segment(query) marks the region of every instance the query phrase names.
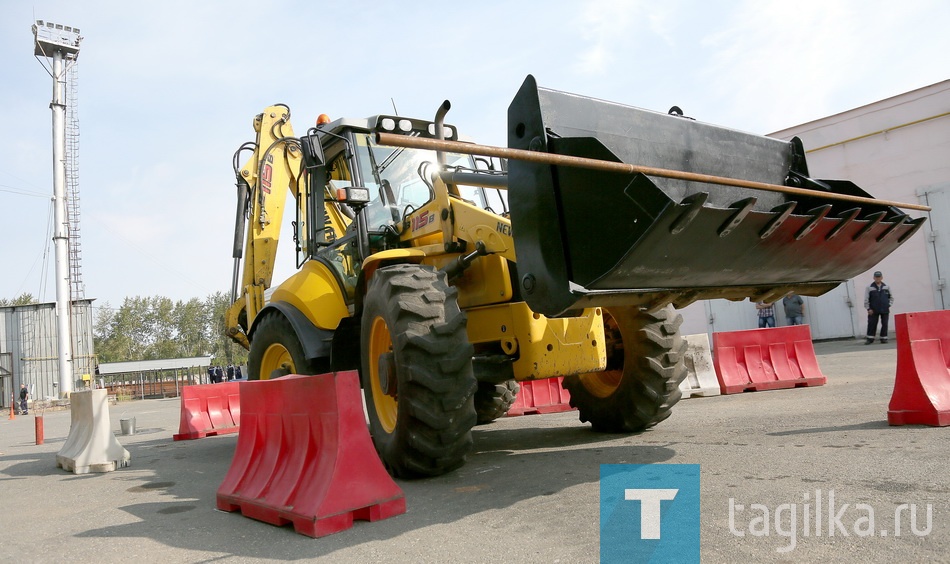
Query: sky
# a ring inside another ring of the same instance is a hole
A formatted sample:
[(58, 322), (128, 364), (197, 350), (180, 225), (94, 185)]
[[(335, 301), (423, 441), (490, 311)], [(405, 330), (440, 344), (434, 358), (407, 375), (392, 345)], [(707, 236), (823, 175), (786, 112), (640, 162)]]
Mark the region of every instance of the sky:
[[(82, 273), (86, 298), (96, 298), (95, 306), (118, 307), (127, 296), (164, 296), (180, 301), (230, 289), (235, 199), (232, 155), (240, 144), (253, 139), (252, 118), (270, 104), (287, 103), (299, 135), (323, 112), (335, 119), (390, 113), (431, 119), (444, 99), (453, 103), (446, 121), (480, 144), (505, 145), (507, 107), (528, 73), (542, 86), (663, 112), (676, 104), (698, 120), (764, 135), (861, 106), (950, 78), (950, 3), (943, 0), (728, 1), (724, 0), (577, 0), (453, 2), (351, 0), (347, 2), (272, 0), (261, 2), (202, 0), (147, 2), (0, 0), (0, 201), (0, 298), (13, 298), (27, 291), (43, 301), (55, 301), (54, 256), (50, 235), (52, 183), (52, 80), (33, 54), (32, 22), (39, 19), (80, 28), (83, 36), (78, 64)], [(294, 254), (281, 252), (275, 283), (294, 272)]]

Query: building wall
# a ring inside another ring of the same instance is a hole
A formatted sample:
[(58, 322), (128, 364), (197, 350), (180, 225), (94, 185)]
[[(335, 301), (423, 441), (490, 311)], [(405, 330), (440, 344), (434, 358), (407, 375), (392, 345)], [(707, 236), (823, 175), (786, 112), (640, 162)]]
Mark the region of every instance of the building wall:
[[(9, 353), (7, 358), (13, 376), (0, 382), (3, 405), (8, 407), (11, 393), (18, 391), (21, 383), (27, 384), (34, 398), (59, 397), (58, 332), (55, 303), (44, 303), (19, 306), (0, 307), (0, 353)], [(72, 348), (74, 389), (78, 390), (84, 387), (82, 379), (83, 374), (95, 375), (94, 347), (92, 325), (92, 300), (79, 300), (72, 303), (72, 329), (73, 339)]]
[[(950, 275), (950, 196), (950, 80), (942, 82), (838, 114), (769, 134), (782, 139), (801, 138), (807, 153), (810, 176), (817, 178), (850, 180), (876, 198), (907, 203), (922, 203), (934, 207), (931, 213), (909, 211), (911, 217), (929, 216), (925, 226), (877, 266), (818, 298), (806, 298), (806, 318), (815, 339), (863, 336), (866, 330), (866, 312), (863, 307), (863, 289), (871, 282), (873, 270), (881, 270), (895, 295), (894, 313), (950, 308), (950, 288), (945, 287)], [(738, 303), (716, 300), (684, 309), (684, 332), (706, 332), (754, 328), (756, 323), (754, 308), (748, 301)], [(785, 321), (781, 308), (777, 308), (779, 325)]]
[[(910, 203), (927, 203), (929, 193), (950, 189), (950, 79), (840, 114), (771, 134), (784, 140), (798, 135), (805, 144), (811, 175), (820, 178), (847, 178), (877, 198)], [(852, 281), (863, 301), (863, 289), (871, 282), (873, 270), (881, 270), (895, 295), (894, 312), (926, 311), (946, 308), (935, 299), (937, 280), (927, 254), (932, 251), (931, 237), (948, 236), (947, 204), (936, 200), (933, 213), (909, 212), (912, 217), (929, 216), (924, 228), (876, 267)], [(862, 303), (855, 313), (866, 319)]]

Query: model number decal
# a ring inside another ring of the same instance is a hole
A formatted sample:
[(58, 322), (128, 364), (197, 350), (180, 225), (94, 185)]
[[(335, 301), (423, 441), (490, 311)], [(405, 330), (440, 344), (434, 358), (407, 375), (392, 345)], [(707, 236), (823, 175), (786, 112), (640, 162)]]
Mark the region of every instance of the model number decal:
[(272, 178), (273, 172), (272, 164), (273, 160), (273, 155), (268, 155), (262, 168), (260, 177), (261, 181), (261, 187), (263, 192), (269, 194), (271, 193)]
[(413, 217), (411, 221), (411, 231), (415, 232), (416, 231), (430, 224), (435, 223), (435, 215), (436, 214), (432, 213), (422, 215)]

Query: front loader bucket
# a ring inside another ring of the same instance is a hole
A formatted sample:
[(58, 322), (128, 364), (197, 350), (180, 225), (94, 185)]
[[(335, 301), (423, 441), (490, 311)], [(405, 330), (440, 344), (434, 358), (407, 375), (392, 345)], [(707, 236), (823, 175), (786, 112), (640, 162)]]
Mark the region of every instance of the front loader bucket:
[[(822, 196), (803, 196), (694, 181), (544, 164), (512, 159), (509, 163), (509, 198), (522, 295), (533, 310), (554, 317), (588, 306), (637, 305), (654, 309), (671, 303), (680, 308), (698, 299), (775, 299), (790, 291), (805, 295), (820, 295), (875, 265), (912, 235), (925, 219), (910, 219), (893, 205), (841, 201)], [(680, 116), (664, 114), (542, 88), (529, 76), (508, 109), (509, 148), (618, 162), (870, 198), (851, 181), (810, 180), (800, 140), (784, 141), (714, 126)]]

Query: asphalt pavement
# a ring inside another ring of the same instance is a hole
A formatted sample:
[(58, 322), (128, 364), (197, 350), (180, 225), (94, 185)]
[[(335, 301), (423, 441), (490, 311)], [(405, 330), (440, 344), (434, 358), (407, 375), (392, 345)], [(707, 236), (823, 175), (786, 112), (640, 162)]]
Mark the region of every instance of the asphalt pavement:
[[(701, 469), (701, 553), (703, 562), (950, 562), (950, 445), (950, 429), (918, 426), (889, 427), (885, 418), (896, 371), (896, 346), (849, 341), (816, 343), (816, 352), (828, 385), (684, 400), (676, 406), (670, 419), (645, 432), (632, 435), (599, 434), (578, 421), (576, 412), (510, 417), (474, 429), (475, 450), (464, 467), (440, 478), (398, 482), (407, 499), (407, 514), (372, 523), (357, 521), (350, 530), (316, 539), (215, 508), (215, 493), (231, 463), (238, 434), (174, 442), (179, 423), (179, 399), (162, 399), (120, 403), (110, 407), (111, 424), (118, 439), (131, 454), (131, 466), (108, 473), (77, 475), (56, 468), (56, 455), (69, 434), (70, 412), (53, 410), (44, 414), (45, 444), (35, 446), (34, 415), (0, 419), (0, 544), (5, 562), (251, 562), (274, 561), (364, 562), (599, 562), (601, 464), (699, 464)], [(136, 434), (120, 435), (120, 419), (135, 416)]]

